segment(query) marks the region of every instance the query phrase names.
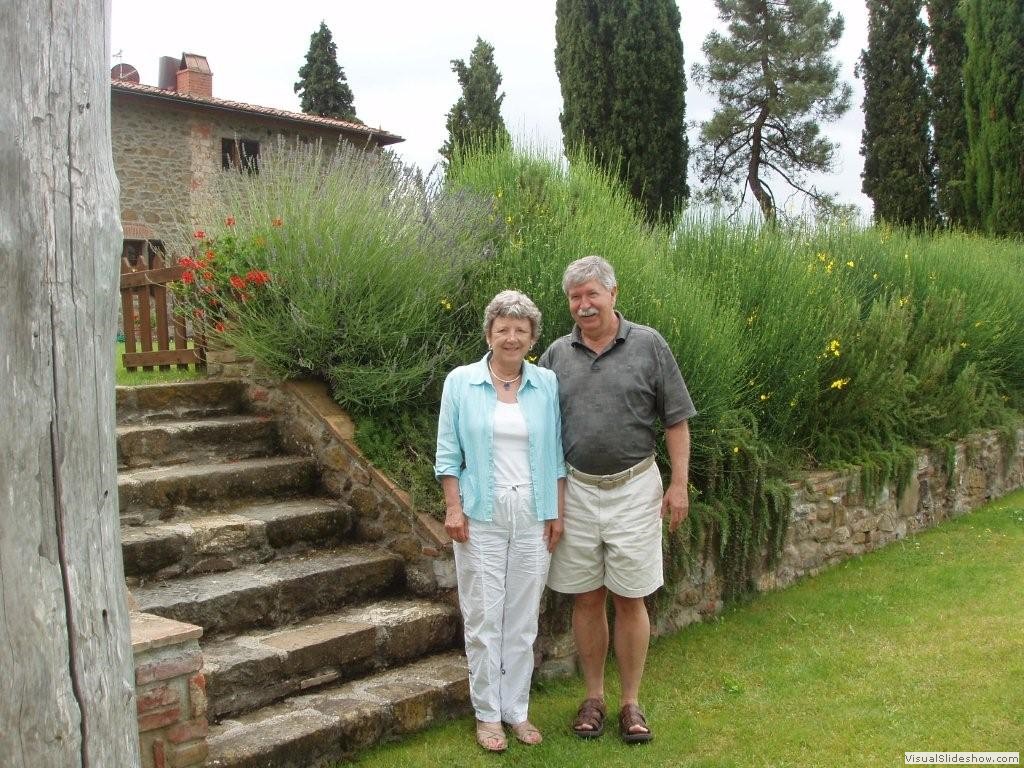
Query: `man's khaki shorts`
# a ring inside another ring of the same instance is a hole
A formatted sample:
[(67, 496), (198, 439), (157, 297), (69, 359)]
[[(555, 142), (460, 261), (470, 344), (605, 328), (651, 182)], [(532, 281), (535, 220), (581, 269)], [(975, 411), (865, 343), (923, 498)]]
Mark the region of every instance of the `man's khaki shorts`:
[(648, 469), (616, 488), (606, 489), (584, 483), (569, 473), (566, 479), (564, 533), (553, 554), (547, 584), (552, 589), (561, 593), (579, 594), (606, 586), (612, 593), (625, 597), (645, 597), (663, 585), (661, 505), (663, 496), (663, 485), (657, 465), (653, 463)]

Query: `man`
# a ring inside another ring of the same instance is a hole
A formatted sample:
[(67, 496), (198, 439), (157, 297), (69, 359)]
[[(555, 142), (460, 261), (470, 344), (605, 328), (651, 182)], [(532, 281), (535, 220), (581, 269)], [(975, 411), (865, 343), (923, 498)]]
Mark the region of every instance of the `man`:
[[(661, 519), (667, 516), (673, 532), (688, 514), (689, 419), (696, 413), (675, 359), (663, 337), (652, 328), (632, 323), (615, 310), (618, 289), (613, 267), (600, 256), (587, 256), (567, 266), (562, 283), (575, 324), (571, 333), (553, 342), (538, 362), (557, 373), (567, 474), (563, 539), (552, 557), (548, 584), (553, 590), (575, 595), (572, 624), (587, 692), (572, 727), (580, 738), (596, 738), (605, 731), (604, 670), (610, 639), (605, 597), (611, 592), (615, 613), (614, 646), (621, 679), (619, 730), (624, 742), (649, 742), (654, 735), (639, 707), (639, 689), (650, 638), (650, 625), (644, 598), (663, 585)], [(662, 423), (671, 464), (671, 480), (665, 492), (654, 458), (657, 420)]]

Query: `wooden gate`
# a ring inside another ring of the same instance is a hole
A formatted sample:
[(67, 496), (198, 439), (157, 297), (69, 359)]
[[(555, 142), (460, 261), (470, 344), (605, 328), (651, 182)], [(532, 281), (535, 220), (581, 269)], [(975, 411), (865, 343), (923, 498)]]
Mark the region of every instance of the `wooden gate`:
[(178, 265), (167, 266), (158, 253), (154, 258), (150, 269), (133, 270), (127, 259), (122, 259), (120, 289), (125, 347), (122, 364), (129, 371), (142, 370), (151, 371), (155, 365), (166, 372), (174, 365), (184, 371), (190, 364), (202, 369), (206, 366), (206, 341), (199, 331), (194, 332), (192, 347), (188, 346), (186, 320), (173, 312), (174, 295), (166, 286), (180, 279), (185, 268)]

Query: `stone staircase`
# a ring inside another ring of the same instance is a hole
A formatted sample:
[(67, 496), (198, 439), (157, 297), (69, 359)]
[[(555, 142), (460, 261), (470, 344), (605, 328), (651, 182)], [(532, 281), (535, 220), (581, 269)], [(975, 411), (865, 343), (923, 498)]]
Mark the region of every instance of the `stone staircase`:
[(119, 488), (125, 573), (139, 610), (203, 627), (202, 646), (210, 727), (208, 767), (242, 768), (328, 765), (374, 743), (410, 732), (468, 709), (467, 671), (460, 648), (460, 622), (456, 607), (407, 593), (403, 558), (378, 545), (358, 540), (353, 510), (323, 490), (314, 460), (284, 452), (276, 419), (249, 413), (241, 382), (207, 381), (117, 389)]

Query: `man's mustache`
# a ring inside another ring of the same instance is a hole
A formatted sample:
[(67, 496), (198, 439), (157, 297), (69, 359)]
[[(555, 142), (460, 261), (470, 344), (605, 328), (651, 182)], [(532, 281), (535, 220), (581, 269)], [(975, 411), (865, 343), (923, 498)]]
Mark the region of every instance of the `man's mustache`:
[(591, 317), (599, 314), (598, 308), (591, 307), (586, 309), (582, 309), (577, 312), (577, 317)]

